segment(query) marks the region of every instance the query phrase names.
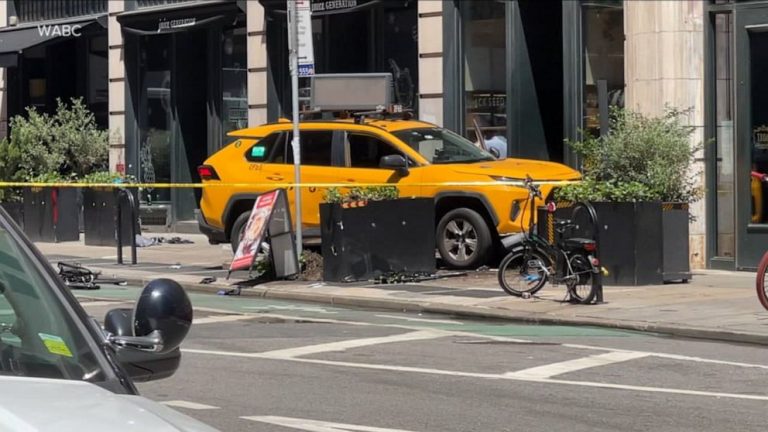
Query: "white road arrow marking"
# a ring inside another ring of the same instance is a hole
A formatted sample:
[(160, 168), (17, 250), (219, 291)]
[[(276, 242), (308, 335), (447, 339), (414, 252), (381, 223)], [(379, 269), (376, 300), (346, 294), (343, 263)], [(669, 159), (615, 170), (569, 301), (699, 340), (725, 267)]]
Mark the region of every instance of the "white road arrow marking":
[(184, 408), (194, 410), (202, 410), (219, 409), (219, 407), (212, 406), (198, 403), (180, 400), (174, 400), (170, 401), (163, 401), (159, 403), (168, 406), (180, 408)]
[(347, 424), (328, 422), (306, 419), (275, 416), (246, 416), (241, 418), (252, 421), (277, 425), (302, 430), (314, 432), (411, 432), (403, 429), (393, 429)]

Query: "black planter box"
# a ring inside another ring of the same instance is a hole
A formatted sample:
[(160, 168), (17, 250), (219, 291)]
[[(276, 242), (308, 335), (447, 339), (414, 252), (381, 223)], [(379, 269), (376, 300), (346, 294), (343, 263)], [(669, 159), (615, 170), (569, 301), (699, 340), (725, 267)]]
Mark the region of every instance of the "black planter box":
[(436, 270), (435, 247), (435, 230), (434, 201), (430, 199), (400, 199), (384, 201), (371, 201), (362, 207), (344, 208), (339, 204), (320, 204), (323, 265), (323, 277), (324, 281), (345, 282), (374, 279), (389, 273), (432, 273)]
[(0, 205), (8, 214), (11, 218), (17, 225), (23, 229), (23, 202), (2, 202)]
[[(596, 211), (599, 223), (599, 255), (603, 266), (610, 273), (602, 278), (604, 285), (656, 285), (674, 281), (685, 281), (690, 280), (688, 208), (687, 204), (663, 204), (659, 202), (599, 202), (592, 203)], [(538, 233), (545, 238), (551, 238), (551, 228), (547, 222), (549, 216), (544, 208), (538, 208)], [(572, 203), (558, 203), (558, 208), (554, 214), (555, 218), (572, 219)], [(575, 237), (593, 237), (590, 228), (579, 218), (580, 229), (570, 233)]]
[[(83, 222), (84, 244), (91, 246), (117, 246), (117, 216), (118, 190), (106, 188), (88, 188), (83, 191)], [(131, 237), (131, 213), (129, 203), (124, 195), (121, 204), (121, 232), (124, 245), (129, 245)], [(140, 234), (138, 227), (138, 208), (133, 222), (136, 228), (135, 234)], [(136, 203), (138, 204), (138, 195), (136, 190), (131, 190)]]
[(44, 187), (42, 188), (24, 188), (23, 219), (24, 232), (31, 241), (41, 242), (79, 241), (79, 224), (80, 190), (76, 188), (60, 188)]

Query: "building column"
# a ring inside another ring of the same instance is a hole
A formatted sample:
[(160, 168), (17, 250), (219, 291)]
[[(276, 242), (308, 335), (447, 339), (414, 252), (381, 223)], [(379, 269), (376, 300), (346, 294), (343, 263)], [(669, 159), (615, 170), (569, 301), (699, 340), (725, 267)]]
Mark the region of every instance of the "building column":
[[(419, 103), (419, 119), (442, 126), (443, 122), (443, 1), (418, 1), (418, 17), (419, 87), (418, 91)], [(458, 83), (447, 83), (447, 85), (458, 85)]]
[[(704, 2), (695, 0), (671, 1), (656, 0), (652, 1), (624, 1), (626, 39), (625, 44), (626, 107), (648, 115), (661, 115), (667, 105), (679, 109), (692, 109), (687, 118), (687, 124), (696, 128), (691, 141), (691, 146), (702, 146), (704, 137), (704, 37), (703, 32)], [(690, 261), (692, 268), (706, 268), (706, 224), (705, 199), (691, 205), (690, 210), (695, 219), (690, 225)], [(702, 150), (696, 156), (693, 172), (697, 175), (699, 186), (705, 188), (704, 173), (705, 164)]]
[(124, 59), (124, 43), (120, 24), (117, 20), (116, 16), (125, 10), (125, 0), (109, 0), (108, 5), (108, 100), (110, 142), (109, 147), (109, 167), (110, 171), (125, 173), (126, 169), (125, 157), (126, 105), (125, 91), (126, 87), (126, 73)]
[(268, 119), (267, 112), (268, 90), (268, 60), (266, 38), (266, 25), (264, 8), (259, 1), (247, 1), (247, 17), (246, 21), (247, 35), (247, 80), (248, 126), (252, 127), (267, 123)]
[[(8, 119), (8, 106), (6, 86), (7, 84), (7, 68), (0, 68), (0, 139), (7, 137), (8, 133), (8, 123), (10, 119)], [(0, 1), (0, 27), (4, 27), (8, 26), (8, 0)]]

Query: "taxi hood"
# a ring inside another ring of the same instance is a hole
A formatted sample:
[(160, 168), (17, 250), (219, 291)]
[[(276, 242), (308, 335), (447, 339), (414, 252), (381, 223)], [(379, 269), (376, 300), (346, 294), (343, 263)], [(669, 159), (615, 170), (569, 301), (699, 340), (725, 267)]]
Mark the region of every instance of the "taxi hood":
[(478, 162), (466, 164), (456, 164), (451, 166), (457, 173), (499, 177), (505, 177), (511, 179), (523, 179), (528, 175), (535, 180), (541, 181), (552, 180), (577, 180), (581, 178), (581, 174), (572, 168), (559, 163), (553, 162), (534, 160), (508, 158), (508, 159), (492, 161)]
[(214, 429), (169, 408), (139, 396), (115, 394), (93, 384), (81, 381), (0, 376), (0, 431), (49, 431), (63, 432), (118, 431), (197, 432), (216, 432)]

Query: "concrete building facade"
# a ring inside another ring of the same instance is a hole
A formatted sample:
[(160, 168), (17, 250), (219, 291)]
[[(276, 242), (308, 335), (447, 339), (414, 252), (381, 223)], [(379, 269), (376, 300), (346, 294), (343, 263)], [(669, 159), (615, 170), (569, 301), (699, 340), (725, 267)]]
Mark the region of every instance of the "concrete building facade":
[[(414, 109), (421, 119), (445, 126), (475, 141), (477, 132), (506, 142), (508, 156), (578, 163), (563, 141), (578, 138), (581, 131), (605, 132), (607, 113), (611, 106), (623, 106), (649, 114), (660, 114), (666, 106), (692, 109), (687, 121), (697, 130), (691, 144), (705, 143), (694, 168), (706, 193), (705, 199), (693, 205), (690, 229), (691, 262), (694, 267), (751, 268), (756, 265), (768, 226), (759, 174), (768, 171), (768, 116), (758, 92), (763, 84), (749, 79), (768, 68), (768, 59), (763, 58), (761, 26), (768, 25), (768, 1), (691, 0), (671, 1), (629, 1), (613, 0), (546, 2), (530, 0), (312, 0), (312, 36), (318, 73), (393, 72), (399, 100)], [(31, 105), (47, 111), (55, 98), (84, 94), (102, 124), (111, 130), (110, 168), (132, 174), (143, 181), (196, 182), (195, 166), (227, 142), (226, 131), (275, 120), (290, 115), (285, 0), (74, 0), (54, 3), (35, 0), (5, 0), (0, 5), (0, 133), (7, 133), (7, 120)], [(194, 225), (197, 195), (194, 191), (143, 191), (145, 223), (164, 224), (179, 229)], [(78, 24), (83, 36), (40, 36), (40, 25)], [(59, 52), (69, 55), (63, 64), (78, 72), (66, 73), (49, 58)], [(302, 97), (306, 97), (309, 80), (302, 79)]]

